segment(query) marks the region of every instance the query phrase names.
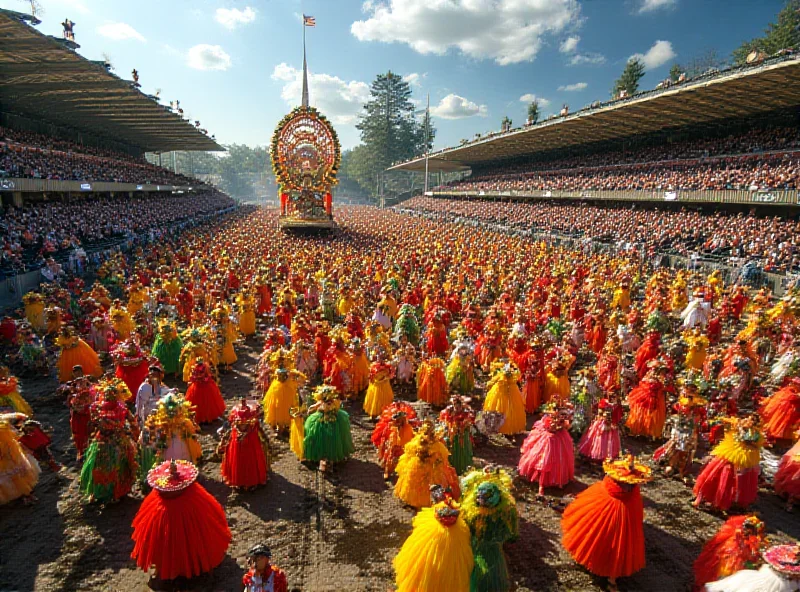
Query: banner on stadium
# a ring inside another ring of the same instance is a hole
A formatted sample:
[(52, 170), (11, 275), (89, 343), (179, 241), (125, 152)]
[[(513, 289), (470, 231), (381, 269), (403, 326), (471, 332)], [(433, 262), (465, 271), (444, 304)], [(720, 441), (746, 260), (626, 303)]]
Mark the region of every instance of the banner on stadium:
[(678, 196), (676, 191), (668, 191), (664, 193), (664, 200), (669, 201), (674, 201), (678, 199)]
[(81, 183), (80, 188), (83, 191), (91, 191), (92, 189), (92, 185), (89, 183)]

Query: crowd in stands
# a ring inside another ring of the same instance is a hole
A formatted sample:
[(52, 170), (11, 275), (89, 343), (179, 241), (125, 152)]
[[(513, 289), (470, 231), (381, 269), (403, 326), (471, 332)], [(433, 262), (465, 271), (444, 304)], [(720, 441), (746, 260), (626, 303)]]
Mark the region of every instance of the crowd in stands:
[(627, 205), (621, 206), (596, 206), (583, 203), (559, 203), (548, 201), (506, 203), (476, 199), (461, 200), (418, 196), (403, 203), (400, 208), (427, 212), (446, 218), (465, 218), (486, 222), (500, 223), (511, 226), (615, 243), (619, 246), (640, 249), (646, 254), (668, 253), (686, 256), (709, 255), (731, 263), (754, 261), (766, 271), (780, 273), (800, 271), (800, 223), (796, 219), (775, 216), (761, 217), (752, 214), (708, 213), (691, 210), (666, 210)]
[(82, 181), (87, 182), (118, 182), (144, 184), (188, 185), (197, 181), (183, 175), (179, 175), (149, 163), (145, 160), (123, 152), (91, 147), (34, 133), (16, 131), (0, 127), (0, 177)]
[(71, 201), (50, 201), (26, 204), (21, 209), (10, 206), (0, 209), (0, 242), (2, 249), (0, 260), (0, 274), (6, 275), (43, 267), (49, 258), (83, 246), (88, 247), (105, 240), (149, 233), (161, 233), (173, 224), (223, 210), (234, 205), (234, 201), (228, 196), (214, 189), (204, 188), (190, 193), (173, 195), (155, 194), (150, 196), (129, 198), (125, 196), (99, 198), (91, 196)]
[(797, 189), (800, 184), (800, 129), (796, 127), (760, 128), (719, 138), (707, 138), (684, 142), (632, 145), (623, 150), (606, 150), (580, 155), (544, 155), (500, 166), (476, 167), (469, 178), (437, 188), (441, 190), (473, 191), (574, 191), (597, 190), (732, 190)]

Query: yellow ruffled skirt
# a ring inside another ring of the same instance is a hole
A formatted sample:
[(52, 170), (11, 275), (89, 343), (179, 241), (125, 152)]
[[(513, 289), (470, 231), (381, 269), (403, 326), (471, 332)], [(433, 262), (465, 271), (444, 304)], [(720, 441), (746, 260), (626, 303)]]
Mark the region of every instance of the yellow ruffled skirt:
[(687, 354), (685, 360), (685, 366), (692, 369), (697, 370), (702, 370), (706, 357), (706, 352), (704, 348), (699, 350), (690, 350)]
[(358, 394), (368, 388), (369, 384), (369, 363), (366, 357), (362, 355), (358, 356), (354, 356), (351, 368), (352, 376), (352, 389), (355, 394)]
[(18, 441), (14, 432), (9, 425), (0, 425), (0, 505), (5, 504), (24, 496), (31, 494), (38, 481), (40, 469), (37, 461), (30, 453), (26, 453)]
[(393, 399), (393, 393), (389, 379), (385, 379), (377, 382), (371, 382), (367, 390), (363, 408), (366, 413), (371, 417), (376, 417), (380, 415), (382, 411), (392, 403)]
[(437, 521), (434, 508), (424, 508), (413, 520), (413, 530), (393, 562), (396, 575), (396, 592), (468, 592), (474, 562), (469, 528), (460, 516), (452, 526), (446, 526)]
[(299, 406), (299, 400), (296, 386), (293, 382), (288, 381), (281, 382), (277, 380), (273, 380), (268, 389), (263, 400), (264, 416), (265, 423), (276, 428), (288, 428), (292, 420), (290, 413), (290, 408)]
[(104, 373), (97, 353), (84, 341), (79, 339), (75, 347), (62, 349), (58, 361), (59, 377), (59, 381), (63, 383), (72, 379), (72, 370), (75, 365), (81, 365), (85, 375), (99, 378)]
[(254, 311), (249, 311), (241, 314), (239, 321), (239, 331), (241, 334), (246, 336), (254, 334), (256, 331), (256, 316)]
[(289, 443), (290, 449), (297, 457), (300, 461), (304, 461), (304, 418), (301, 416), (291, 418), (290, 438)]
[(24, 398), (19, 393), (16, 389), (4, 395), (0, 395), (0, 408), (9, 407), (16, 412), (25, 414), (29, 417), (33, 417), (33, 410)]
[(220, 362), (226, 365), (231, 365), (235, 363), (238, 358), (235, 352), (234, 347), (232, 342), (225, 342), (222, 349), (221, 358)]
[(546, 403), (551, 401), (557, 399), (563, 402), (569, 400), (571, 387), (568, 375), (557, 376), (552, 373), (547, 373), (545, 380), (544, 401)]
[(520, 390), (515, 382), (503, 381), (494, 385), (487, 394), (483, 407), (483, 411), (492, 411), (501, 413), (505, 416), (505, 420), (499, 431), (501, 434), (511, 435), (524, 432), (526, 428), (526, 419), (525, 404)]

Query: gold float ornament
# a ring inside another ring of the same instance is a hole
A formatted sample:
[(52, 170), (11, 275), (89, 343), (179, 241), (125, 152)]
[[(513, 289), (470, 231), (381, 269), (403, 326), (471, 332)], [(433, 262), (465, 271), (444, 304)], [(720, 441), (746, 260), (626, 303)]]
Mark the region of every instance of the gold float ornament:
[(273, 171), (282, 193), (294, 191), (310, 190), (317, 193), (328, 193), (338, 182), (336, 177), (341, 161), (341, 149), (337, 134), (327, 118), (313, 107), (297, 107), (281, 119), (276, 128), (271, 141), (271, 156)]

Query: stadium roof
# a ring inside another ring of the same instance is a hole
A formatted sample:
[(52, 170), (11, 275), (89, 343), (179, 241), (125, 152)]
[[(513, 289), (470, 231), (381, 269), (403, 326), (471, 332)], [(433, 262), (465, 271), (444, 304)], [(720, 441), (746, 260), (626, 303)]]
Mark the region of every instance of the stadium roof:
[(133, 82), (124, 80), (110, 73), (104, 63), (87, 60), (71, 49), (78, 46), (72, 42), (45, 35), (27, 23), (39, 24), (37, 19), (11, 11), (0, 9), (0, 103), (4, 110), (116, 141), (150, 152), (181, 150), (224, 151), (222, 147), (180, 116), (135, 88)]
[[(439, 151), (429, 156), (429, 170), (447, 172), (482, 163), (598, 142), (616, 140), (689, 126), (724, 124), (726, 120), (745, 118), (789, 107), (800, 105), (800, 56), (784, 56), (758, 65), (736, 68), (660, 90), (649, 91), (627, 99), (615, 101), (562, 117), (552, 118), (537, 124)], [(393, 166), (388, 170), (403, 170), (424, 171), (424, 157)]]

